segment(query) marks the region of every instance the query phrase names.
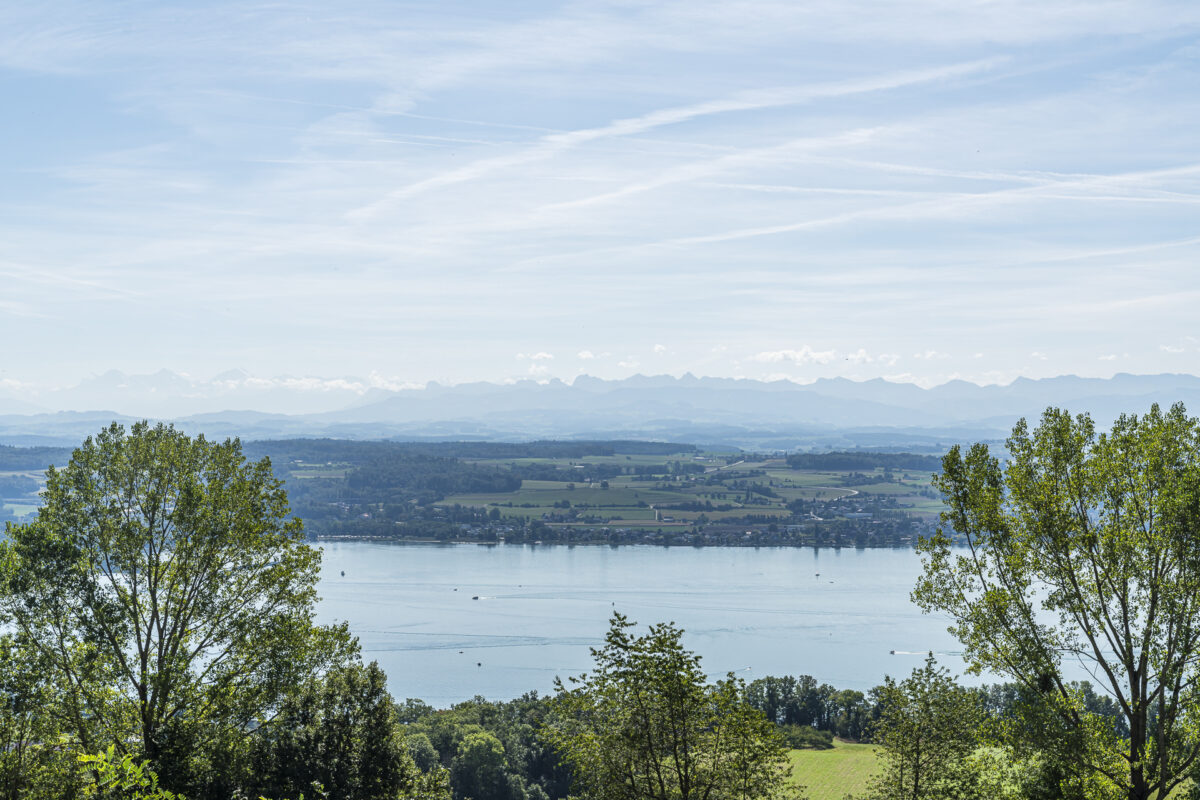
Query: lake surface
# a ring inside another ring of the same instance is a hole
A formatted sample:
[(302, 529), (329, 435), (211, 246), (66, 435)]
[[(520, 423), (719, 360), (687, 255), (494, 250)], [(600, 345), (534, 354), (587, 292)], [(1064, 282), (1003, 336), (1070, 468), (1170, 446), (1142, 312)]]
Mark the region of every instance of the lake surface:
[(947, 618), (922, 614), (908, 598), (920, 570), (920, 558), (910, 550), (855, 549), (628, 547), (507, 545), (441, 545), (322, 542), (324, 556), (319, 613), (322, 621), (345, 620), (360, 639), (365, 660), (377, 660), (388, 674), (391, 693), (443, 706), (478, 695), (507, 700), (530, 690), (551, 691), (555, 676), (577, 675), (591, 668), (590, 647), (601, 645), (614, 609), (643, 625), (672, 620), (685, 630), (684, 645), (701, 656), (704, 669), (714, 678), (732, 670), (747, 680), (768, 675), (808, 674), (839, 688), (870, 689), (887, 675), (906, 677), (930, 649), (957, 675), (962, 669), (958, 642), (946, 632)]

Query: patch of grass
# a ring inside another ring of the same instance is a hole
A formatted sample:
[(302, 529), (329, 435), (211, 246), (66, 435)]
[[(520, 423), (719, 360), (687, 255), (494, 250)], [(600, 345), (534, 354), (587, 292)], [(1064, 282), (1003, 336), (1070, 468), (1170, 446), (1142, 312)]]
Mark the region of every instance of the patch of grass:
[(792, 750), (789, 754), (793, 770), (791, 782), (805, 786), (809, 800), (841, 800), (848, 794), (860, 794), (864, 792), (870, 777), (877, 769), (877, 755), (875, 745), (846, 743), (835, 740), (834, 747), (828, 750)]
[(839, 486), (847, 472), (787, 470), (772, 470), (767, 473), (768, 477), (776, 480), (787, 481), (796, 486)]
[(331, 468), (305, 469), (296, 470), (290, 473), (289, 478), (298, 480), (311, 479), (340, 479), (345, 477), (350, 470), (349, 468), (341, 468), (329, 467)]

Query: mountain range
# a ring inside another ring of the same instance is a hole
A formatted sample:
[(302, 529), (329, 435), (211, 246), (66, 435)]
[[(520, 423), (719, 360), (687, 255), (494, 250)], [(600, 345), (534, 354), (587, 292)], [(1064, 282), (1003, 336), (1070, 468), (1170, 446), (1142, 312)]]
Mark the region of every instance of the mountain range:
[(72, 444), (113, 420), (127, 422), (141, 418), (172, 421), (185, 430), (216, 436), (238, 435), (247, 439), (303, 436), (414, 439), (654, 438), (714, 445), (778, 449), (856, 447), (939, 449), (951, 441), (1003, 439), (1018, 417), (1036, 418), (1048, 405), (1088, 412), (1103, 426), (1121, 413), (1146, 411), (1152, 403), (1181, 403), (1200, 410), (1200, 377), (1183, 374), (1138, 375), (1120, 374), (1105, 379), (1068, 376), (1040, 379), (1020, 378), (1007, 385), (980, 385), (958, 380), (930, 388), (882, 380), (821, 379), (809, 384), (695, 376), (637, 375), (619, 381), (580, 376), (569, 384), (559, 380), (390, 387), (375, 379), (257, 378), (236, 370), (202, 382), (166, 370), (144, 376), (109, 372), (73, 387), (38, 394), (0, 393), (0, 444)]

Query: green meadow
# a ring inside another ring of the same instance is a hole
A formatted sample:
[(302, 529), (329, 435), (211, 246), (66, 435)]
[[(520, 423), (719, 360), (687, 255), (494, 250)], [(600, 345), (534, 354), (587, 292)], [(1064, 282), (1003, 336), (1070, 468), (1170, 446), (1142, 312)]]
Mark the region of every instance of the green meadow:
[(867, 787), (868, 781), (877, 768), (878, 758), (875, 745), (848, 743), (835, 740), (833, 748), (828, 750), (807, 749), (790, 751), (789, 756), (792, 766), (792, 783), (802, 785), (809, 800), (842, 800), (847, 794), (861, 794)]

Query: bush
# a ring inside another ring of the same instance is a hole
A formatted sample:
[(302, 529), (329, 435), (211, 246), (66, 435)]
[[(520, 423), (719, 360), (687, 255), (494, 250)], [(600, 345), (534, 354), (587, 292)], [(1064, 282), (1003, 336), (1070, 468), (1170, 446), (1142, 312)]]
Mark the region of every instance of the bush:
[(818, 729), (810, 726), (798, 725), (787, 725), (781, 727), (781, 733), (788, 748), (793, 749), (816, 749), (821, 750), (833, 748), (833, 735), (830, 731)]

